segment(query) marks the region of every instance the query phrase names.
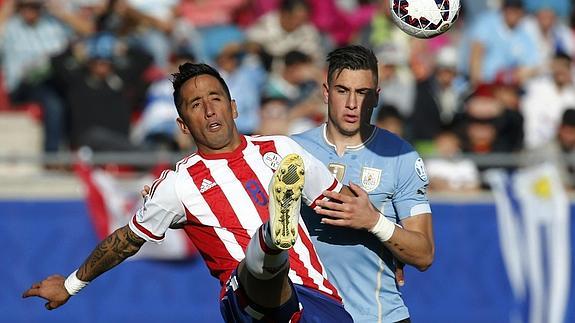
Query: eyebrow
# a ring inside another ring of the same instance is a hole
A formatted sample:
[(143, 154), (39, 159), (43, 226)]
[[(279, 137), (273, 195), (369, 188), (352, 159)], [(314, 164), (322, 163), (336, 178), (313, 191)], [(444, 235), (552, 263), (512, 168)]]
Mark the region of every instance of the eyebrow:
[[(208, 97), (211, 96), (215, 96), (213, 95), (220, 96), (225, 96), (224, 94), (219, 91), (212, 91), (208, 93)], [(193, 97), (193, 98), (186, 101), (186, 104), (190, 104), (202, 98), (200, 97), (202, 96), (195, 96), (197, 97)]]
[[(373, 92), (376, 90), (374, 89), (369, 87), (365, 87), (363, 88), (359, 88), (355, 90), (356, 92), (365, 91)], [(351, 90), (350, 88), (342, 85), (334, 85), (335, 89), (336, 88), (342, 89), (347, 91)]]

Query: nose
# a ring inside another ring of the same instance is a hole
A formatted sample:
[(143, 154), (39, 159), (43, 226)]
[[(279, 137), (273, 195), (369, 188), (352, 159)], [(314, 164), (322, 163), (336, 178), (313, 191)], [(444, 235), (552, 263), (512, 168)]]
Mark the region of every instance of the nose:
[(349, 109), (353, 110), (359, 107), (358, 104), (358, 99), (357, 94), (352, 91), (349, 95), (347, 99), (346, 106)]
[(205, 103), (204, 101), (205, 118), (207, 119), (215, 115), (215, 109), (213, 105), (208, 101), (206, 101)]

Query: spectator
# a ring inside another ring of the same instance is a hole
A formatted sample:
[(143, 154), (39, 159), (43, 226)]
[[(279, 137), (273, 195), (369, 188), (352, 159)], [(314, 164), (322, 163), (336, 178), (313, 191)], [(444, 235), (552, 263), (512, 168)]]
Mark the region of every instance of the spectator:
[(297, 50), (311, 56), (318, 65), (321, 65), (324, 55), (324, 50), (321, 43), (321, 38), (319, 32), (310, 22), (310, 8), (308, 4), (305, 0), (282, 0), (279, 9), (269, 12), (257, 20), (254, 25), (247, 29), (247, 36), (248, 40), (260, 46), (262, 50), (275, 58), (280, 58), (286, 55), (290, 51)]
[(287, 100), (283, 98), (263, 98), (260, 111), (260, 117), (261, 121), (260, 126), (256, 133), (260, 135), (288, 135), (290, 132), (290, 122), (288, 116), (288, 112), (289, 108)]
[(395, 134), (400, 137), (403, 137), (404, 127), (404, 119), (399, 112), (395, 106), (391, 105), (383, 105), (378, 111), (375, 124), (377, 127), (385, 129)]
[(544, 6), (552, 10), (562, 18), (567, 18), (573, 8), (572, 0), (525, 0), (527, 10), (531, 12), (535, 12), (540, 9)]
[[(323, 34), (328, 34), (330, 38), (329, 43), (338, 46), (342, 46), (348, 44), (359, 30), (369, 24), (377, 9), (377, 5), (370, 2), (359, 3), (351, 1), (324, 0), (322, 1), (310, 1), (312, 15), (311, 19), (313, 23), (319, 30)], [(343, 6), (348, 3), (347, 9)]]
[(127, 151), (139, 149), (130, 142), (129, 136), (131, 115), (134, 103), (128, 94), (134, 83), (133, 78), (141, 78), (145, 66), (151, 64), (151, 58), (134, 51), (126, 51), (126, 47), (110, 34), (105, 33), (95, 35), (82, 44), (82, 51), (76, 51), (86, 53), (85, 59), (73, 52), (62, 55), (54, 59), (56, 77), (65, 90), (67, 103), (70, 109), (71, 121), (71, 145), (73, 149), (86, 145), (96, 151)]
[(434, 191), (469, 192), (478, 190), (481, 184), (479, 172), (475, 163), (471, 160), (460, 156), (462, 148), (460, 138), (451, 130), (443, 129), (436, 137), (434, 141), (435, 145), (435, 155), (426, 159), (426, 168), (429, 176), (430, 184), (429, 188)]
[(550, 72), (552, 61), (556, 52), (561, 52), (566, 53), (572, 57), (575, 53), (575, 40), (571, 31), (567, 25), (557, 18), (557, 14), (546, 2), (540, 4), (536, 7), (535, 16), (526, 19), (526, 27), (529, 33), (535, 36), (537, 47), (542, 57), (541, 70), (546, 73)]
[(253, 134), (259, 126), (260, 122), (259, 116), (260, 100), (267, 73), (260, 62), (259, 57), (247, 50), (244, 42), (245, 36), (243, 32), (234, 26), (221, 26), (216, 29), (211, 29), (210, 34), (211, 44), (207, 52), (211, 61), (215, 62), (216, 67), (228, 85), (231, 93), (234, 98), (237, 105), (238, 116), (235, 121), (239, 131), (245, 134)]
[(64, 106), (61, 98), (50, 81), (50, 58), (64, 51), (75, 37), (74, 33), (83, 34), (90, 32), (90, 28), (78, 23), (74, 16), (64, 12), (53, 14), (52, 11), (56, 6), (45, 7), (43, 0), (7, 0), (2, 4), (0, 16), (2, 20), (0, 22), (1, 33), (0, 54), (2, 58), (2, 71), (10, 100), (14, 103), (38, 102), (42, 108), (44, 121), (44, 151), (49, 152), (56, 152), (63, 140), (65, 113)]
[(532, 164), (538, 164), (546, 162), (551, 162), (555, 164), (560, 173), (564, 185), (571, 190), (575, 188), (575, 165), (573, 162), (575, 155), (575, 107), (571, 107), (564, 110), (556, 135), (551, 142), (545, 145), (534, 148), (526, 151), (523, 160), (527, 165)]
[(481, 83), (491, 83), (498, 79), (509, 79), (516, 83), (522, 83), (534, 75), (541, 61), (538, 49), (533, 35), (529, 34), (522, 22), (524, 15), (522, 0), (504, 0), (502, 11), (483, 13), (471, 27), (469, 35), (470, 47), (469, 61), (462, 61), (469, 76), (471, 84), (475, 86)]
[(380, 0), (377, 5), (377, 9), (372, 18), (370, 23), (363, 27), (358, 34), (358, 42), (365, 47), (378, 49), (388, 46), (398, 47), (398, 50), (406, 56), (410, 56), (410, 36), (403, 32), (398, 28), (396, 27), (391, 18), (390, 3), (388, 0)]
[(521, 115), (518, 111), (506, 108), (503, 103), (496, 98), (494, 93), (496, 86), (488, 84), (484, 84), (479, 86), (467, 101), (462, 116), (457, 118), (457, 124), (463, 128), (463, 142), (462, 146), (464, 152), (479, 154), (484, 154), (497, 152), (506, 153), (518, 151), (522, 148), (523, 134), (523, 119)]
[(414, 142), (423, 141), (432, 141), (440, 133), (443, 128), (452, 124), (454, 117), (459, 111), (462, 101), (462, 95), (466, 85), (458, 80), (456, 50), (452, 47), (444, 47), (439, 52), (437, 56), (434, 72), (430, 77), (417, 82), (415, 93), (414, 111), (410, 119), (410, 137)]
[(171, 60), (171, 65), (166, 76), (153, 82), (148, 89), (146, 96), (146, 103), (141, 116), (134, 128), (131, 135), (132, 140), (135, 144), (144, 146), (154, 149), (177, 151), (188, 150), (192, 149), (192, 142), (180, 132), (175, 120), (178, 116), (173, 99), (173, 86), (170, 78), (172, 73), (178, 72), (178, 66), (186, 62), (194, 62), (195, 58), (192, 54), (182, 51), (174, 54)]
[(380, 87), (379, 100), (379, 104), (374, 110), (372, 115), (371, 124), (375, 123), (377, 114), (380, 108), (379, 105), (393, 105), (399, 110), (403, 118), (409, 118), (413, 110), (414, 86), (414, 82), (411, 74), (401, 72), (402, 67), (407, 65), (406, 56), (401, 52), (400, 48), (390, 43), (376, 51), (376, 55), (379, 65), (379, 81)]
[(573, 82), (572, 69), (572, 58), (567, 55), (559, 52), (552, 61), (551, 70), (552, 72), (550, 76), (542, 76), (527, 83), (525, 90), (525, 94), (522, 99), (520, 105), (522, 114), (525, 118), (525, 143), (526, 147), (531, 149), (549, 143), (553, 138), (556, 132), (563, 112), (569, 107), (575, 106), (575, 86)]
[(302, 131), (315, 126), (313, 120), (323, 120), (325, 115), (324, 108), (320, 100), (320, 83), (318, 80), (323, 76), (317, 68), (309, 55), (298, 51), (290, 51), (285, 56), (283, 62), (283, 66), (271, 74), (265, 89), (265, 96), (270, 97), (277, 97), (284, 98), (287, 102), (289, 108), (288, 113), (288, 117), (292, 126), (298, 129), (293, 131)]

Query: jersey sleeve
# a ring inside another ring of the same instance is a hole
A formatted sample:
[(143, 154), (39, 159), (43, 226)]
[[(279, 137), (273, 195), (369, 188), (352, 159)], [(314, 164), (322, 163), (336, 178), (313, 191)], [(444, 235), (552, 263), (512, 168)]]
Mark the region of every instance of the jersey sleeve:
[(428, 200), (426, 191), (429, 183), (428, 178), (423, 161), (415, 150), (409, 145), (404, 143), (400, 154), (399, 154), (397, 166), (396, 187), (395, 193), (392, 201), (397, 214), (400, 220), (416, 215), (426, 213), (431, 213), (431, 209)]
[(136, 213), (129, 222), (130, 229), (136, 234), (147, 241), (159, 243), (163, 241), (166, 232), (172, 224), (179, 222), (186, 215), (182, 204), (179, 200), (175, 190), (176, 173), (172, 171), (164, 171), (160, 177), (153, 183), (150, 194), (145, 199), (144, 204)]
[(313, 209), (315, 206), (315, 202), (326, 197), (322, 194), (325, 190), (340, 192), (343, 186), (334, 176), (332, 172), (319, 160), (293, 140), (289, 139), (290, 146), (292, 146), (293, 152), (299, 154), (303, 159), (305, 170), (305, 181), (302, 200)]

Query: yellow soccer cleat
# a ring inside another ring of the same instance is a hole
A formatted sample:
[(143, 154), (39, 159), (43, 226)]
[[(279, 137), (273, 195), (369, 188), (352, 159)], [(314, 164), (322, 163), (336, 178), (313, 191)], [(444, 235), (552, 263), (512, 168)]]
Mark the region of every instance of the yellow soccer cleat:
[(305, 173), (303, 159), (297, 154), (288, 154), (281, 162), (278, 168), (275, 172), (270, 183), (270, 202), (269, 206), (270, 220), (270, 229), (272, 240), (276, 247), (283, 250), (290, 249), (296, 242), (298, 230), (298, 225), (300, 214), (301, 196), (305, 182), (304, 175)]

